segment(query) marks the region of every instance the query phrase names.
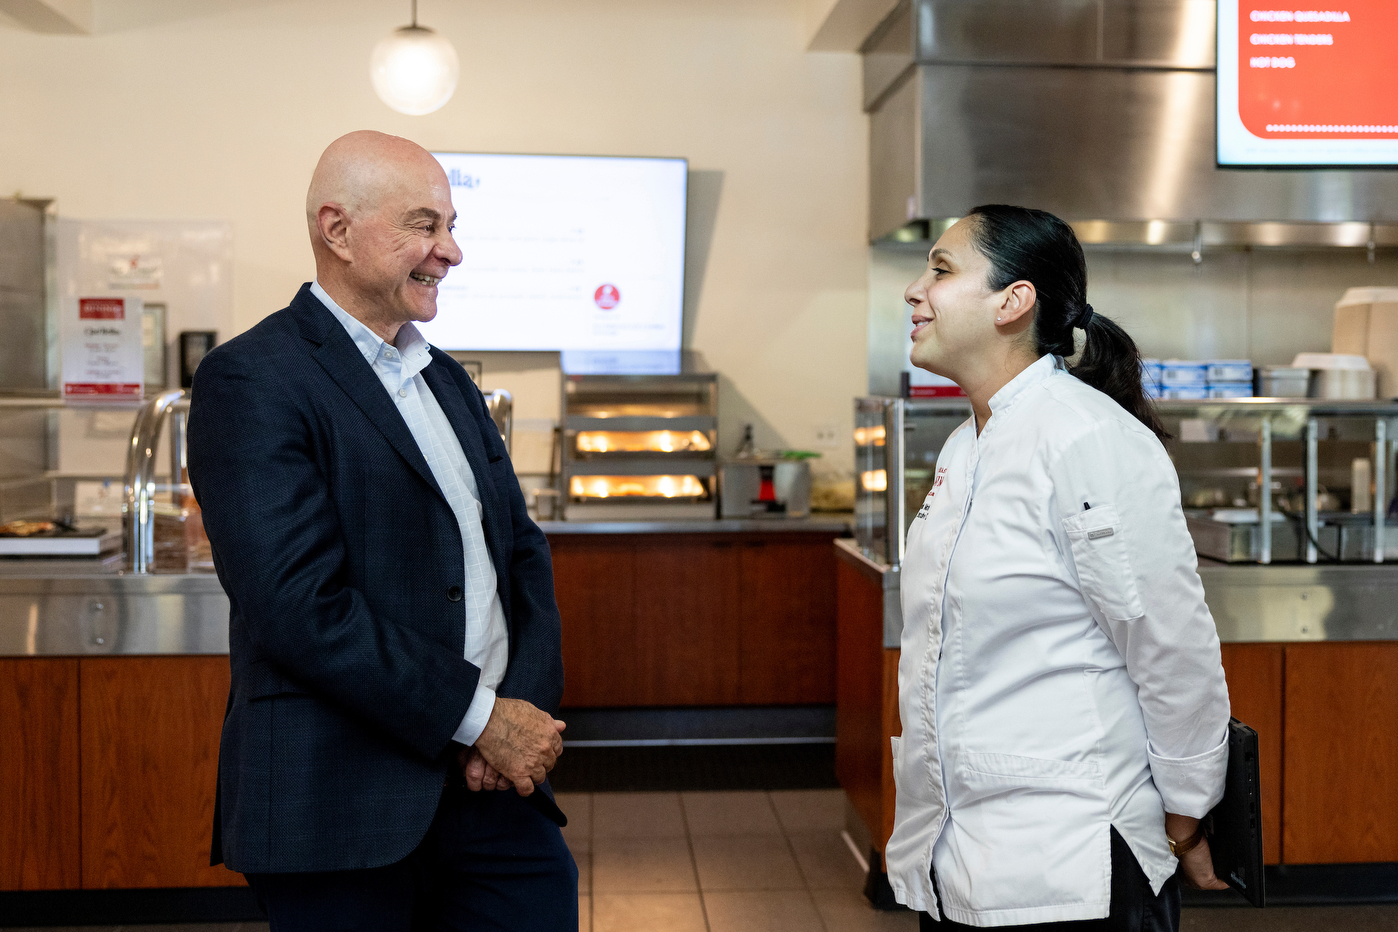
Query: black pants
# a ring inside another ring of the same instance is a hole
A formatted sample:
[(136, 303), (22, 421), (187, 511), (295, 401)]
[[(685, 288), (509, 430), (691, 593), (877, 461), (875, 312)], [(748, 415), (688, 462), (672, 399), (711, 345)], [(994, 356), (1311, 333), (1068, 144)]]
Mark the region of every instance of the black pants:
[(447, 787), (426, 837), (407, 859), (388, 866), (365, 870), (317, 873), (246, 874), (274, 932), (453, 932), (488, 930), (515, 932), (576, 932), (578, 927), (577, 868), (557, 826), (512, 791), (471, 792), (458, 784)]
[[(1111, 893), (1109, 914), (1107, 918), (1004, 926), (995, 927), (996, 932), (1016, 932), (1020, 930), (1042, 930), (1054, 932), (1178, 932), (1180, 917), (1180, 895), (1177, 877), (1170, 877), (1157, 895), (1152, 892), (1149, 882), (1130, 848), (1113, 827), (1111, 831)], [(925, 913), (920, 915), (920, 932), (962, 932), (976, 928), (943, 917), (940, 922)]]

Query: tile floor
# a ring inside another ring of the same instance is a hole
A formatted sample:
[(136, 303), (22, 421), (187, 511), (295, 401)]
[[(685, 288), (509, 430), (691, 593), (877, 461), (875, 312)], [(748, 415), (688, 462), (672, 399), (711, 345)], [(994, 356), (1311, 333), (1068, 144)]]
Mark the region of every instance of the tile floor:
[(562, 794), (561, 803), (571, 818), (565, 836), (579, 865), (581, 932), (860, 932), (917, 929), (914, 915), (875, 912), (861, 896), (864, 873), (842, 835), (845, 805), (841, 790), (742, 792)]
[[(844, 823), (844, 797), (840, 789), (760, 792), (558, 794), (571, 823), (563, 832), (579, 866), (580, 932), (891, 932), (918, 929), (914, 914), (875, 912), (861, 894), (865, 874), (841, 834)], [(1398, 932), (1398, 906), (1185, 910), (1180, 932)], [(171, 926), (167, 925), (17, 930), (9, 932), (269, 932), (265, 922)]]

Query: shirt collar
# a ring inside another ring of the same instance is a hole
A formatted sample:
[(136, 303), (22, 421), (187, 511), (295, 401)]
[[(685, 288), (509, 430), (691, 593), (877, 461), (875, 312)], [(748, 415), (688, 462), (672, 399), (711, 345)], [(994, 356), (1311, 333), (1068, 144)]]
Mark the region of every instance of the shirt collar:
[(1051, 354), (1045, 354), (1017, 375), (990, 398), (989, 403), (992, 414), (1006, 409), (1027, 390), (1051, 377), (1058, 370), (1065, 367), (1061, 357)]
[(431, 363), (431, 346), (412, 322), (406, 322), (400, 328), (394, 342), (401, 356), (404, 376), (409, 377), (415, 376)]
[[(311, 286), (311, 291), (326, 307), (341, 324), (370, 365), (374, 365), (389, 344), (363, 323), (340, 307), (315, 279)], [(416, 375), (431, 362), (430, 346), (412, 322), (407, 322), (400, 327), (393, 344), (401, 358), (402, 372), (405, 379)]]

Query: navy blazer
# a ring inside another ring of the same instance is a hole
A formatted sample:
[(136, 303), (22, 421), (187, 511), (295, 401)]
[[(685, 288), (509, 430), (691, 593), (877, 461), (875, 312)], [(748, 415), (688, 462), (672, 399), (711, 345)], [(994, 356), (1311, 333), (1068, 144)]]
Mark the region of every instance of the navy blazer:
[[(472, 701), (481, 670), (465, 660), (464, 559), (460, 527), (406, 424), (361, 351), (306, 284), (285, 308), (208, 354), (197, 368), (188, 425), (189, 472), (221, 582), (230, 599), (231, 689), (222, 732), (212, 861), (246, 873), (363, 869), (395, 863), (416, 848), (431, 823), (458, 746), (450, 741)], [(498, 696), (523, 699), (556, 716), (563, 688), (560, 629), (547, 539), (529, 517), (511, 463), (479, 391), (459, 364), (435, 347), (422, 375), (451, 423), (474, 473), (483, 505), (483, 524), (509, 629), (509, 662)], [(529, 799), (556, 821), (561, 819), (546, 784)]]

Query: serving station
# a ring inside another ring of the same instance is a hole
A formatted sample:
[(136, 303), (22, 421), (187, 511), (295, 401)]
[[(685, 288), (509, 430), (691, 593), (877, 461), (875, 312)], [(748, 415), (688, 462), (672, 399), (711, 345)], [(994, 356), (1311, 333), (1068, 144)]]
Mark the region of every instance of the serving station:
[[(0, 751), (0, 891), (154, 889), (241, 886), (242, 875), (207, 864), (220, 730), (229, 687), (227, 598), (213, 570), (197, 504), (185, 483), (184, 429), (189, 404), (183, 392), (173, 391), (113, 412), (130, 418), (117, 549), (89, 558), (0, 558), (0, 720), (5, 726), (5, 746)], [(632, 423), (625, 412), (599, 432), (591, 422), (570, 421), (570, 484), (591, 464), (598, 474), (629, 476), (657, 468), (697, 476), (703, 481), (704, 518), (661, 520), (644, 517), (666, 500), (620, 504), (622, 520), (543, 520), (553, 553), (557, 596), (563, 618), (567, 708), (828, 706), (835, 702), (835, 557), (829, 543), (850, 532), (844, 517), (717, 520), (711, 422), (684, 422), (695, 439), (682, 468), (670, 466), (669, 450), (623, 450), (615, 461), (586, 448), (651, 439), (657, 425)], [(71, 478), (39, 474), (7, 483), (10, 507), (25, 514), (62, 513), (72, 505)], [(55, 398), (11, 399), (0, 413), (30, 418), (37, 432), (66, 404)], [(508, 396), (489, 398), (497, 426), (509, 437)], [(612, 385), (591, 394), (594, 406), (618, 390)]]

